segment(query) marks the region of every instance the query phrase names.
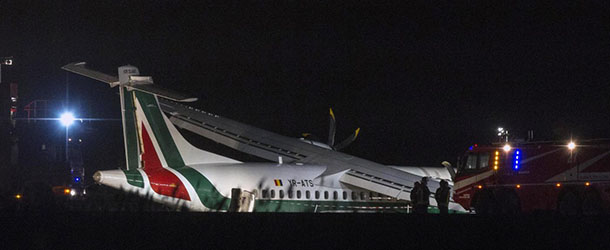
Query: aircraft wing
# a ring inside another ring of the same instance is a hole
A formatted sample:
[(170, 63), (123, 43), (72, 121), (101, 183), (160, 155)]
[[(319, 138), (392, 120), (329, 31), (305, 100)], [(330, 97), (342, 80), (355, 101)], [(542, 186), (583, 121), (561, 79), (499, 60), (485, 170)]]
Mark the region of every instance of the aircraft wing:
[(195, 133), (245, 153), (253, 155), (272, 161), (278, 161), (278, 157), (282, 156), (283, 162), (287, 163), (294, 162), (303, 162), (304, 159), (315, 153), (315, 146), (296, 141), (296, 142), (305, 146), (297, 151), (293, 141), (296, 139), (277, 134), (232, 120), (178, 103), (169, 100), (161, 99), (160, 104), (164, 112), (171, 114), (170, 120), (177, 126)]

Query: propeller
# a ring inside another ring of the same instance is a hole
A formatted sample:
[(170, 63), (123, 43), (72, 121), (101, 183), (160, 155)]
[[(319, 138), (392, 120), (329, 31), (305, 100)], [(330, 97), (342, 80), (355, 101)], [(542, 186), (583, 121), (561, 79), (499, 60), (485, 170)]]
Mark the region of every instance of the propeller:
[(333, 147), (334, 150), (338, 151), (348, 146), (354, 141), (355, 141), (359, 133), (360, 129), (361, 128), (357, 128), (351, 135), (340, 143), (334, 146)]
[[(336, 121), (334, 113), (332, 109), (333, 108), (329, 108), (329, 114), (330, 118), (329, 123), (329, 132), (327, 144), (331, 149), (338, 151), (350, 145), (354, 141), (355, 141), (359, 133), (360, 128), (358, 128), (348, 137), (339, 143), (335, 145), (336, 125)], [(318, 138), (313, 135), (309, 133), (302, 133), (303, 137), (310, 140), (317, 140)]]

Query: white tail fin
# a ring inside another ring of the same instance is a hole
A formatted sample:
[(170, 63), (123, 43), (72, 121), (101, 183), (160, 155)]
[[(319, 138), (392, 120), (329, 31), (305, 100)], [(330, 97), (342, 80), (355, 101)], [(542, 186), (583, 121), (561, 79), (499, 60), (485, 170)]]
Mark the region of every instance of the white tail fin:
[(62, 69), (107, 83), (112, 87), (119, 86), (121, 101), (121, 109), (123, 128), (127, 170), (134, 170), (138, 168), (145, 167), (141, 158), (143, 153), (142, 136), (143, 129), (147, 129), (148, 135), (155, 145), (155, 149), (160, 157), (167, 161), (165, 166), (178, 167), (186, 165), (209, 163), (238, 163), (238, 161), (196, 148), (186, 141), (161, 110), (157, 98), (161, 97), (180, 102), (190, 102), (196, 99), (154, 85), (151, 77), (139, 76), (139, 71), (137, 67), (127, 65), (118, 68), (118, 78), (93, 70), (86, 68), (86, 62), (74, 63), (63, 66)]
[[(169, 167), (180, 167), (184, 165), (211, 163), (238, 163), (238, 161), (196, 148), (186, 141), (175, 127), (163, 113), (159, 105), (156, 95), (143, 92), (135, 88), (133, 90), (126, 92), (134, 96), (136, 112), (136, 120), (138, 131), (140, 137), (144, 136), (143, 130), (146, 130), (151, 142), (152, 142), (159, 156), (163, 156), (161, 161), (165, 161)], [(144, 140), (139, 138), (140, 143)], [(143, 147), (147, 149), (152, 147)]]
[[(188, 165), (210, 163), (238, 163), (238, 161), (196, 148), (186, 141), (183, 137), (162, 111), (160, 107), (157, 99), (159, 95), (163, 96), (171, 94), (168, 98), (176, 98), (178, 95), (153, 86), (153, 81), (151, 77), (138, 76), (139, 72), (138, 68), (131, 66), (123, 66), (119, 68), (119, 80), (123, 95), (122, 99), (123, 119), (127, 157), (132, 161), (137, 157), (130, 156), (130, 152), (138, 152), (138, 163), (142, 152), (142, 130), (146, 128), (153, 143), (158, 144), (155, 148), (160, 149), (159, 156), (163, 155), (169, 166), (179, 167), (178, 165), (184, 164)], [(179, 97), (179, 99), (191, 100), (194, 98), (189, 98)], [(133, 139), (135, 135), (137, 139), (134, 143)], [(139, 167), (144, 167), (140, 162)], [(133, 127), (136, 131), (131, 131)], [(134, 119), (131, 118), (135, 115)]]

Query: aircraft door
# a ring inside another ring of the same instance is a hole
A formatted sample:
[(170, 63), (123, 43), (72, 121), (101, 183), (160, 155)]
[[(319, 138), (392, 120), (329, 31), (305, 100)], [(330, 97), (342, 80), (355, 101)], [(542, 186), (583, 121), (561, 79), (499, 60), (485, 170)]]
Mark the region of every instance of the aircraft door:
[(231, 202), (229, 208), (229, 212), (252, 212), (254, 208), (254, 203), (256, 195), (255, 191), (253, 192), (245, 190), (241, 190), (240, 188), (233, 188), (231, 192)]
[(255, 195), (256, 197), (255, 192), (252, 192), (244, 190), (241, 194), (240, 201), (240, 207), (238, 211), (239, 212), (253, 212), (254, 207)]

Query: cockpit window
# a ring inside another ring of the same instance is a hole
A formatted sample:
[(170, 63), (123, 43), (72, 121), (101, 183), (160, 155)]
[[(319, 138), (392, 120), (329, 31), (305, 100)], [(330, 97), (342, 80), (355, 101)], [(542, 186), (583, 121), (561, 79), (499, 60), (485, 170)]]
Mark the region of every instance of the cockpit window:
[(490, 156), (489, 153), (480, 153), (479, 156), (479, 169), (485, 169), (489, 167), (489, 160)]
[(477, 154), (468, 154), (466, 162), (466, 165), (464, 166), (464, 170), (473, 170), (477, 168)]
[(473, 171), (479, 169), (485, 169), (489, 167), (489, 161), (490, 157), (489, 153), (485, 153), (481, 152), (482, 153), (470, 153), (466, 155), (466, 159), (463, 163), (462, 170), (467, 171)]

